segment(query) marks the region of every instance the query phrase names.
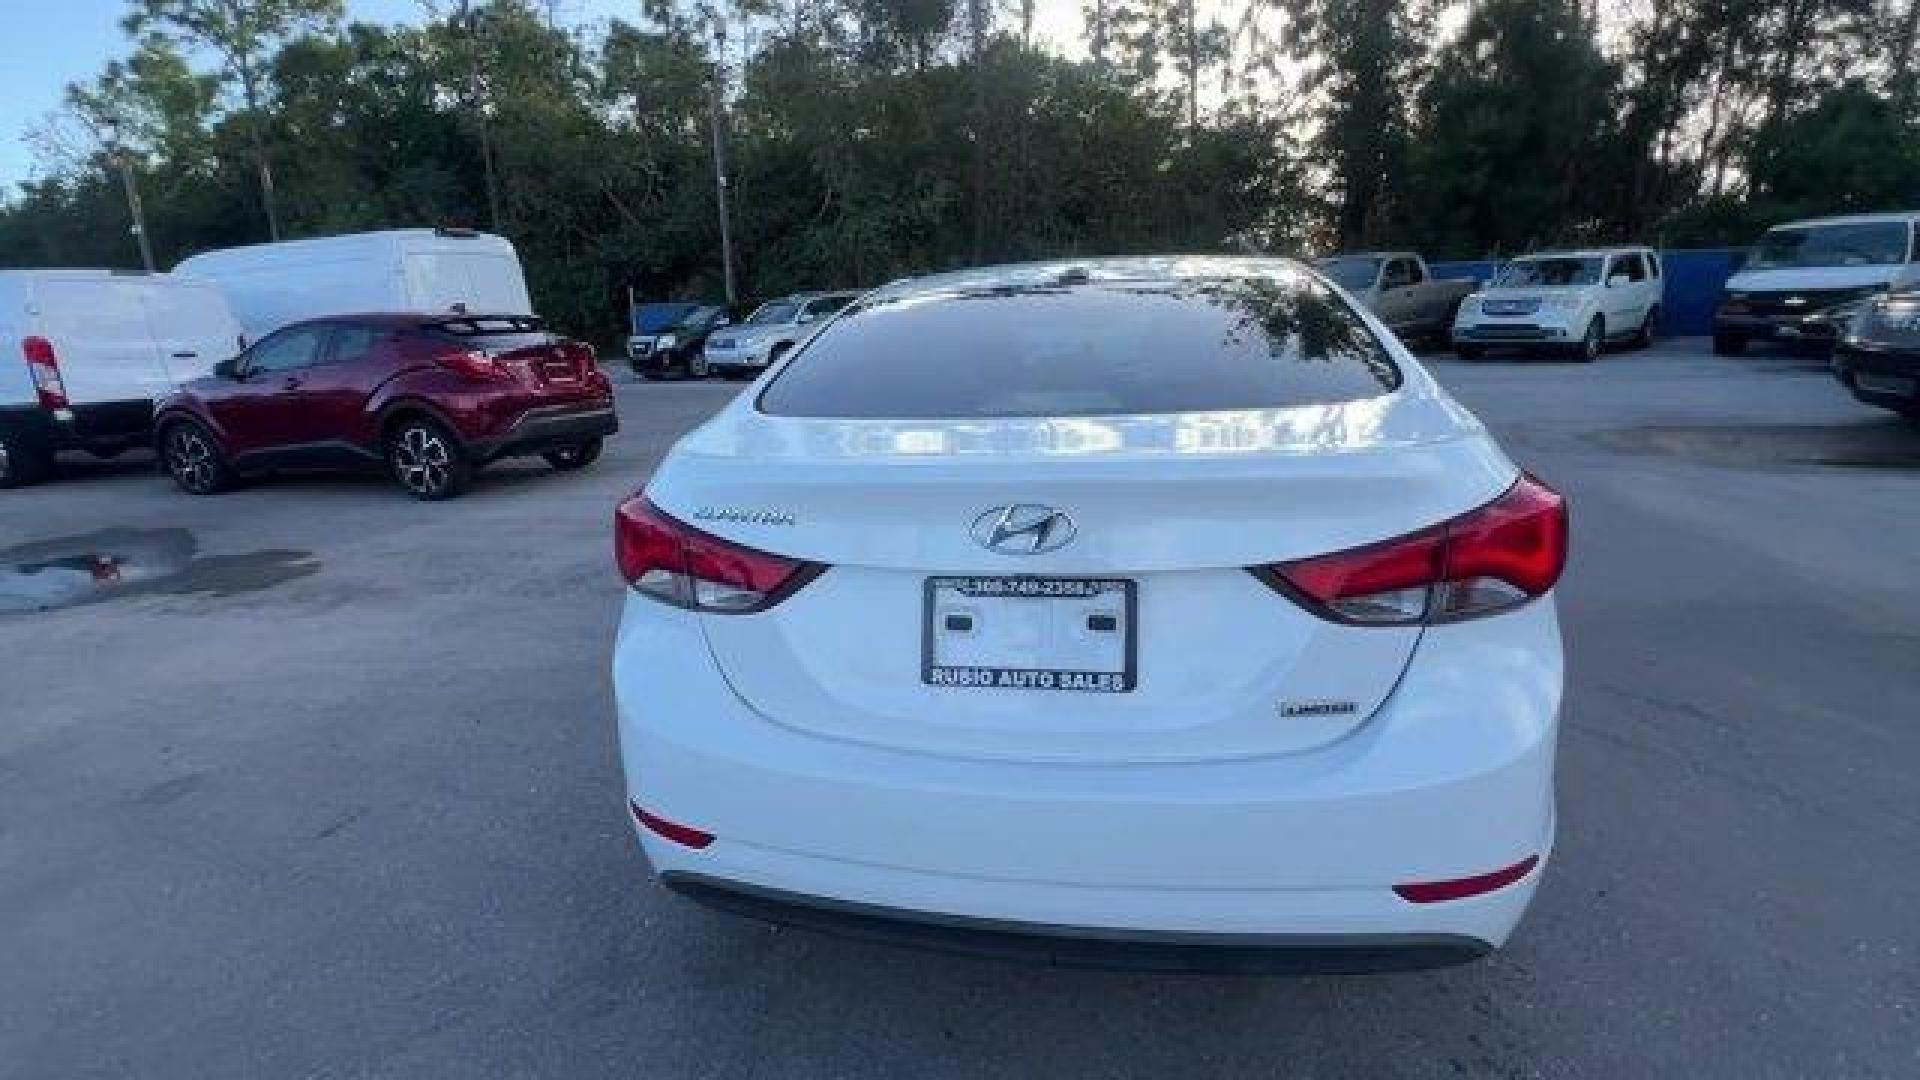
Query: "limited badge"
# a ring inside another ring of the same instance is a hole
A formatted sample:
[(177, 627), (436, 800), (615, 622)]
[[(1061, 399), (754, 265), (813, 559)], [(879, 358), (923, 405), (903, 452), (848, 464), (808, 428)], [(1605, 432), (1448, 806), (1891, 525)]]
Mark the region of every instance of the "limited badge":
[(1357, 712), (1357, 703), (1350, 700), (1322, 699), (1281, 702), (1279, 708), (1280, 716), (1288, 717), (1330, 716), (1351, 714)]

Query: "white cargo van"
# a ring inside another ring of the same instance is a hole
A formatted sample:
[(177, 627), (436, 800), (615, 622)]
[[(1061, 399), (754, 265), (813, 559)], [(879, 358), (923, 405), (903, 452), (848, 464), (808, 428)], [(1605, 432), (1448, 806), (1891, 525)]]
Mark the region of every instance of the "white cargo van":
[(44, 478), (57, 452), (78, 448), (106, 458), (150, 440), (154, 400), (186, 381), (210, 374), (213, 365), (238, 353), (240, 329), (219, 290), (209, 283), (166, 275), (129, 274), (99, 269), (0, 269), (0, 487), (18, 486)]
[(534, 315), (517, 254), (510, 242), (499, 236), (467, 230), (417, 228), (341, 235), (208, 251), (180, 261), (173, 273), (214, 281), (222, 288), (250, 339), (257, 339), (293, 321), (352, 313), (469, 311), (478, 314)]

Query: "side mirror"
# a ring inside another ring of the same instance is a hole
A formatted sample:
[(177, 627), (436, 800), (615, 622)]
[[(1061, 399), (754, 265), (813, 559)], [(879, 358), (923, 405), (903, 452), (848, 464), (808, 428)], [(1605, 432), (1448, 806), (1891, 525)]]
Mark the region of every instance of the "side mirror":
[(1608, 279), (1607, 284), (1607, 288), (1618, 288), (1626, 286), (1630, 282), (1630, 278), (1625, 274), (1615, 274)]
[(239, 380), (242, 376), (239, 356), (225, 358), (214, 365), (213, 372), (216, 376), (231, 380)]

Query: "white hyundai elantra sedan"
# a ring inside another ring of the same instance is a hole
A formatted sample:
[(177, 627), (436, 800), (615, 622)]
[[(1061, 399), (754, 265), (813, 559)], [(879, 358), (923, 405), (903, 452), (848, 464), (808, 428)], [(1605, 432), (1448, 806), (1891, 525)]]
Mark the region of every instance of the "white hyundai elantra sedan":
[(1553, 593), (1569, 535), (1562, 497), (1518, 469), (1380, 324), (1306, 266), (1283, 260), (1176, 258), (1023, 265), (905, 281), (866, 295), (680, 444), (616, 515), (618, 565), (629, 584), (613, 665), (627, 794), (641, 846), (664, 883), (710, 903), (800, 925), (1069, 963), (1308, 971), (1434, 966), (1470, 960), (1505, 942), (1538, 884), (1554, 835), (1553, 771), (1563, 664)]

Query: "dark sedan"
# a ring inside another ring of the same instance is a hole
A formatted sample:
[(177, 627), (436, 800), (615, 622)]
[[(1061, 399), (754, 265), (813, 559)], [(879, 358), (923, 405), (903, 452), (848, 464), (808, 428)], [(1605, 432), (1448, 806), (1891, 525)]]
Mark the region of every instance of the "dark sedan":
[(1920, 420), (1920, 282), (1912, 282), (1867, 305), (1836, 344), (1832, 363), (1835, 375), (1859, 400)]

